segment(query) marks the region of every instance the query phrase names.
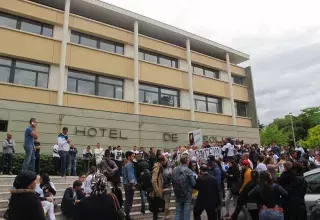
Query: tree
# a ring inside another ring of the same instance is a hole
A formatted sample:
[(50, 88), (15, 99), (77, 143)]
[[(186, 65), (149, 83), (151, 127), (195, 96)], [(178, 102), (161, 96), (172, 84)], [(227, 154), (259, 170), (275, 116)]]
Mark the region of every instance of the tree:
[(287, 133), (282, 129), (280, 130), (276, 125), (272, 124), (262, 129), (262, 130), (260, 134), (262, 146), (268, 146), (274, 141), (280, 146), (287, 145), (288, 143), (289, 138)]
[(307, 140), (302, 142), (302, 144), (308, 147), (309, 148), (319, 148), (320, 146), (320, 125), (318, 125), (314, 127), (310, 129), (309, 128)]
[(261, 132), (265, 127), (265, 125), (260, 123), (260, 120), (258, 120), (259, 128), (259, 132)]

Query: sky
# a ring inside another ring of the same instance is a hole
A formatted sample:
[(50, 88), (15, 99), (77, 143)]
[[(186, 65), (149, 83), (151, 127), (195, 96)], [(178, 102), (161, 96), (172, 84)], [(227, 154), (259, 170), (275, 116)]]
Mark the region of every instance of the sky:
[(251, 66), (254, 80), (257, 109), (260, 122), (264, 124), (271, 123), (276, 117), (282, 117), (290, 112), (297, 116), (302, 108), (320, 106), (320, 12), (320, 1), (304, 0), (270, 0), (266, 1), (248, 0), (230, 0), (226, 1), (206, 0), (114, 0), (102, 0), (104, 1), (190, 32), (241, 51), (250, 55), (250, 60), (240, 65), (245, 66)]

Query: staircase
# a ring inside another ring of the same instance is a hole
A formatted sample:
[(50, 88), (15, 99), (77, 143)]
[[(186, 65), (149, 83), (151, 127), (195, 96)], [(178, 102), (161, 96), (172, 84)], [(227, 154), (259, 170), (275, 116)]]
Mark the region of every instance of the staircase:
[[(54, 184), (57, 191), (56, 196), (53, 197), (57, 202), (58, 206), (55, 210), (56, 219), (59, 220), (61, 219), (61, 203), (65, 189), (72, 186), (73, 182), (79, 178), (77, 177), (67, 177), (51, 176), (50, 179)], [(4, 175), (0, 177), (0, 220), (2, 220), (4, 214), (7, 209), (8, 204), (8, 200), (10, 197), (10, 190), (12, 187), (15, 177), (16, 176), (8, 176)], [(144, 214), (140, 213), (141, 203), (140, 192), (136, 191), (134, 196), (133, 205), (131, 213), (131, 219), (142, 219), (147, 220), (152, 219), (152, 214), (148, 211)], [(171, 215), (172, 216), (175, 209), (174, 195), (172, 195), (170, 203), (170, 207)], [(124, 191), (121, 187), (123, 195), (124, 198)], [(160, 213), (159, 217), (162, 215)], [(145, 209), (148, 210), (148, 208)]]

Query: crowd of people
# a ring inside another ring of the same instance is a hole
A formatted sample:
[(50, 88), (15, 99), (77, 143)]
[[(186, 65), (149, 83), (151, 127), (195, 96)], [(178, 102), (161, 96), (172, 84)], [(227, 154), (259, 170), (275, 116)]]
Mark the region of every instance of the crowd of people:
[[(304, 198), (307, 191), (307, 184), (302, 173), (320, 166), (320, 152), (304, 148), (299, 146), (295, 148), (280, 147), (274, 142), (266, 148), (245, 144), (241, 141), (227, 138), (222, 142), (210, 144), (206, 141), (200, 146), (179, 146), (171, 152), (167, 149), (162, 150), (151, 147), (148, 152), (141, 146), (138, 150), (135, 146), (130, 150), (124, 153), (120, 146), (114, 147), (109, 147), (104, 151), (98, 142), (93, 152), (89, 146), (83, 150), (82, 158), (85, 173), (65, 191), (61, 206), (62, 215), (66, 219), (131, 219), (130, 214), (132, 210), (135, 191), (139, 191), (141, 199), (140, 211), (144, 214), (147, 209), (152, 212), (154, 220), (158, 220), (160, 212), (164, 219), (170, 219), (170, 204), (172, 193), (175, 197), (175, 220), (183, 219), (188, 220), (193, 216), (195, 220), (201, 219), (201, 215), (205, 210), (208, 220), (230, 219), (236, 220), (241, 212), (247, 219), (274, 220), (295, 220), (306, 219), (307, 213)], [(47, 174), (41, 174), (38, 181), (33, 164), (37, 148), (35, 142), (38, 137), (36, 130), (36, 119), (30, 119), (30, 126), (26, 129), (24, 146), (26, 153), (26, 157), (22, 167), (22, 172), (16, 177), (7, 213), (10, 219), (55, 219), (54, 212), (55, 205), (53, 198), (56, 192), (54, 185)], [(57, 173), (62, 176), (71, 175), (77, 175), (77, 150), (68, 137), (68, 128), (64, 127), (58, 136), (56, 144), (53, 148), (53, 160)], [(211, 155), (205, 159), (194, 156), (193, 152), (201, 148), (209, 148), (218, 146), (221, 150), (221, 155)], [(11, 148), (14, 154), (14, 142), (10, 133), (3, 143), (4, 149)], [(28, 206), (24, 206), (25, 212), (21, 211), (20, 206), (30, 199)], [(121, 183), (124, 189), (124, 201), (122, 193)], [(225, 215), (221, 216), (223, 206), (225, 210)], [(3, 162), (11, 158), (6, 156)]]

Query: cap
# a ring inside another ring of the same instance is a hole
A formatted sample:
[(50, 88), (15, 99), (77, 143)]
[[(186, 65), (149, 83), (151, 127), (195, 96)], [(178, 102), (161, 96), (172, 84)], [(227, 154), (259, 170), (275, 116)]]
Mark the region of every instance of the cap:
[(249, 166), (250, 164), (249, 160), (244, 160), (243, 162), (242, 160), (242, 165)]

